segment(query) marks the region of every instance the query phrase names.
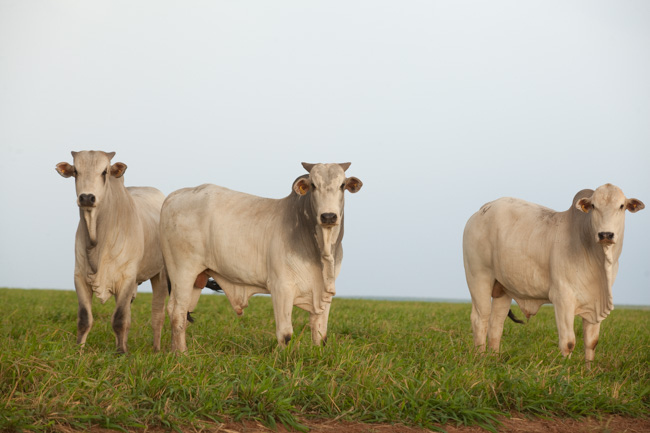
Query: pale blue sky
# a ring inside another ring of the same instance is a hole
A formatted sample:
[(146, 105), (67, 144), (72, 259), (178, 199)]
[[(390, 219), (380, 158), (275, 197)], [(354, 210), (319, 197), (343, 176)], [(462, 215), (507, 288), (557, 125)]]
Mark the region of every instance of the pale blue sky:
[(279, 2), (257, 1), (59, 1), (1, 0), (0, 5), (0, 231), (0, 286), (73, 289), (73, 240), (78, 220), (73, 181), (56, 175), (54, 164), (71, 160), (70, 150), (98, 149), (118, 152), (114, 160), (127, 163), (126, 185), (154, 185), (167, 194), (179, 188), (209, 182), (258, 195), (279, 198), (288, 195), (293, 179), (304, 172), (299, 162), (353, 162), (348, 172), (365, 182), (359, 194), (347, 196), (343, 270), (336, 284), (339, 296), (388, 296), (469, 299), (462, 263), (461, 240), (464, 223), (483, 203), (502, 196), (515, 196), (559, 210), (567, 210), (576, 191), (610, 182), (621, 187), (627, 196), (644, 200), (649, 209), (627, 216), (625, 245), (614, 290), (615, 304), (650, 304), (650, 2), (644, 1), (504, 1), (482, 2), (437, 1)]

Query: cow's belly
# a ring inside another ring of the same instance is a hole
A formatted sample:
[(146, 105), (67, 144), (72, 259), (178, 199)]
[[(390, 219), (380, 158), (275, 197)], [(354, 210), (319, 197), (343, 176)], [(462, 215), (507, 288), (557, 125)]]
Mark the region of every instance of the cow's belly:
[(275, 252), (271, 246), (275, 229), (266, 219), (254, 224), (250, 216), (244, 215), (238, 218), (230, 214), (224, 214), (213, 218), (210, 224), (204, 258), (207, 267), (227, 279), (233, 284), (258, 287), (268, 289), (269, 280), (273, 279), (273, 273), (269, 266), (269, 262)]
[(545, 300), (546, 302), (549, 298), (550, 281), (548, 269), (541, 266), (533, 262), (520, 261), (519, 263), (509, 264), (501, 264), (497, 263), (495, 267), (495, 277), (504, 287), (507, 294), (512, 297), (518, 299)]
[[(208, 270), (208, 274), (214, 278), (224, 291), (237, 314), (242, 314), (244, 309), (248, 306), (248, 301), (254, 294), (266, 293), (278, 297), (289, 297), (293, 305), (310, 312), (315, 312), (315, 303), (323, 291), (323, 283), (317, 272), (295, 274), (295, 270), (291, 270), (287, 268), (283, 274), (288, 275), (293, 275), (295, 278), (279, 278), (277, 274), (274, 279), (264, 283), (253, 284), (243, 281), (240, 274), (234, 276), (228, 275), (212, 270)], [(273, 286), (274, 290), (270, 290), (268, 286)]]
[(544, 285), (525, 279), (510, 278), (506, 275), (497, 276), (497, 280), (503, 285), (507, 294), (511, 297), (520, 299), (549, 300), (549, 290), (548, 285)]
[(162, 254), (158, 251), (149, 256), (145, 256), (142, 261), (138, 270), (137, 276), (137, 280), (138, 284), (139, 284), (150, 279), (158, 274), (162, 271), (164, 265), (163, 264)]
[(232, 228), (224, 225), (212, 231), (204, 259), (206, 267), (222, 276), (233, 284), (247, 286), (253, 286), (268, 289), (269, 274), (268, 269), (269, 252), (268, 243), (264, 241), (264, 235), (248, 232), (239, 227)]
[(264, 290), (268, 290), (268, 279), (265, 267), (257, 264), (255, 260), (243, 261), (245, 260), (215, 260), (208, 263), (207, 269), (227, 280), (232, 284), (243, 286), (250, 286), (257, 287)]

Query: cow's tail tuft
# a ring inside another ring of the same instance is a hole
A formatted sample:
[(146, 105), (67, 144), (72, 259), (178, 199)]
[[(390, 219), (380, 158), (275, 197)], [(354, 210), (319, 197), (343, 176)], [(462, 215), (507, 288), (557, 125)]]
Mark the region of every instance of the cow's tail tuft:
[(509, 310), (508, 315), (509, 318), (516, 323), (522, 324), (525, 322), (522, 320), (517, 318), (512, 311), (513, 310)]
[(194, 319), (191, 315), (191, 312), (188, 311), (187, 314), (187, 321), (191, 323), (194, 323)]
[(205, 287), (218, 292), (223, 292), (223, 290), (215, 280), (211, 278), (209, 278), (206, 283)]

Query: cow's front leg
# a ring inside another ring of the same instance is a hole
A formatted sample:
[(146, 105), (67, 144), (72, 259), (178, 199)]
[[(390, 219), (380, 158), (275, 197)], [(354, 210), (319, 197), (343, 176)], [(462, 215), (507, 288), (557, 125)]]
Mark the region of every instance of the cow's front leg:
[(112, 327), (116, 337), (116, 344), (118, 353), (127, 353), (127, 342), (131, 321), (131, 302), (137, 289), (137, 285), (135, 281), (130, 281), (120, 288), (117, 288), (116, 301), (116, 308), (112, 316)]
[(92, 304), (92, 288), (88, 285), (85, 277), (75, 273), (74, 280), (76, 292), (78, 299), (77, 335), (77, 344), (84, 345), (93, 323)]
[(288, 293), (281, 290), (275, 290), (271, 292), (272, 303), (274, 311), (274, 315), (276, 323), (276, 335), (278, 343), (282, 346), (286, 346), (292, 338), (293, 330), (291, 321), (293, 304), (293, 293)]
[(585, 357), (588, 368), (591, 364), (594, 359), (595, 355), (595, 348), (598, 343), (600, 326), (600, 323), (590, 323), (583, 318), (583, 329), (585, 349)]
[(311, 331), (312, 341), (314, 345), (318, 345), (325, 344), (327, 339), (328, 316), (330, 311), (331, 303), (324, 303), (324, 312), (320, 314), (310, 313), (310, 325)]
[(556, 321), (559, 339), (559, 347), (563, 356), (569, 356), (572, 352), (575, 346), (574, 318), (575, 312), (574, 303), (569, 300), (563, 299), (556, 303), (554, 302)]

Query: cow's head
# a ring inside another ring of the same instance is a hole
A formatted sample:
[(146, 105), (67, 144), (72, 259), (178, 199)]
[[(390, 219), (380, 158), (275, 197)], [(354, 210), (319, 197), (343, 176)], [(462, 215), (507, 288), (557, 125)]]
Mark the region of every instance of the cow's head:
[(633, 198), (627, 199), (620, 188), (610, 184), (606, 184), (596, 189), (591, 196), (579, 199), (576, 204), (576, 208), (581, 211), (591, 215), (590, 222), (595, 241), (605, 246), (613, 245), (623, 237), (625, 217), (625, 209), (633, 213), (639, 211), (645, 207), (642, 201)]
[(330, 164), (312, 164), (302, 162), (303, 167), (310, 173), (307, 177), (301, 177), (294, 182), (293, 189), (300, 197), (311, 193), (311, 206), (318, 223), (323, 227), (332, 227), (340, 224), (343, 216), (344, 200), (344, 190), (354, 193), (358, 192), (363, 184), (357, 177), (345, 177), (345, 172), (352, 163)]
[(85, 209), (97, 207), (101, 202), (109, 183), (109, 176), (120, 178), (125, 172), (127, 167), (124, 163), (118, 162), (111, 165), (111, 160), (115, 154), (115, 152), (108, 153), (100, 151), (83, 151), (79, 152), (71, 151), (74, 166), (66, 162), (62, 162), (56, 165), (56, 171), (63, 177), (74, 177), (75, 181), (77, 197), (77, 203), (80, 208)]
[(81, 215), (85, 221), (91, 245), (95, 245), (97, 241), (97, 209), (101, 204), (110, 185), (110, 177), (121, 178), (127, 167), (124, 163), (118, 162), (111, 165), (111, 160), (116, 152), (89, 151), (73, 152), (73, 165), (63, 162), (56, 165), (56, 170), (62, 177), (75, 177), (77, 203), (81, 211)]

